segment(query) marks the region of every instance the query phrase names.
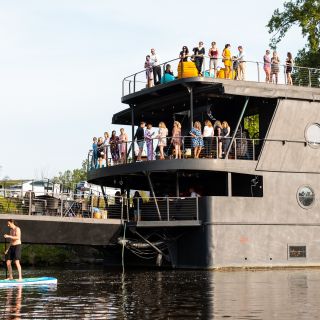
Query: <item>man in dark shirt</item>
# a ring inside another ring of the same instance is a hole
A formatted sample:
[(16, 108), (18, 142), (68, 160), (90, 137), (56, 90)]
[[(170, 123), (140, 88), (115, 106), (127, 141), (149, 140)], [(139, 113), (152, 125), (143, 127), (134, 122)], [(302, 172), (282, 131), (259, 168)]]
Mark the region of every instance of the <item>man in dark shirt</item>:
[(198, 47), (193, 48), (194, 57), (194, 61), (196, 65), (199, 75), (200, 77), (201, 73), (202, 65), (204, 57), (205, 52), (205, 48), (203, 47), (203, 43), (201, 40)]
[(141, 161), (141, 156), (143, 151), (144, 143), (144, 134), (145, 122), (142, 121), (140, 124), (140, 128), (139, 126), (135, 134), (137, 142), (139, 149), (139, 151), (137, 157), (137, 161)]

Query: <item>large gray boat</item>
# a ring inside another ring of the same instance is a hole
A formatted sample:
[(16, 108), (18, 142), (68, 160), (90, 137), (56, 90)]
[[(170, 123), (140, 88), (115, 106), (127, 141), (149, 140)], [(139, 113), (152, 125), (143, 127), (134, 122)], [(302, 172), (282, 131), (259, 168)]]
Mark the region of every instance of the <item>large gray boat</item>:
[[(130, 107), (113, 115), (113, 124), (131, 125), (133, 137), (140, 121), (150, 122), (156, 127), (161, 120), (171, 129), (174, 121), (179, 120), (182, 125), (182, 159), (175, 159), (172, 155), (173, 149), (168, 136), (165, 160), (136, 161), (136, 141), (126, 143), (126, 159), (120, 163), (112, 160), (109, 147), (106, 147), (107, 163), (105, 167), (89, 169), (88, 181), (103, 186), (120, 188), (126, 196), (121, 199), (121, 209), (118, 217), (122, 223), (121, 232), (105, 250), (111, 254), (107, 261), (119, 261), (122, 251), (126, 263), (153, 265), (166, 265), (178, 268), (204, 268), (320, 266), (320, 107), (319, 70), (294, 67), (293, 75), (294, 85), (276, 84), (260, 82), (260, 65), (256, 62), (258, 74), (254, 81), (243, 81), (206, 77), (182, 77), (170, 82), (157, 85), (151, 88), (139, 88), (139, 78), (144, 72), (137, 73), (124, 79), (122, 102)], [(194, 121), (203, 122), (207, 120), (225, 120), (230, 124), (231, 132), (226, 144), (223, 160), (218, 158), (219, 137), (214, 136), (209, 150), (203, 149), (199, 159), (193, 159), (189, 132)], [(132, 190), (148, 191), (149, 196), (140, 198), (134, 209), (139, 214), (136, 218), (132, 213), (134, 204), (130, 196)], [(200, 196), (192, 197), (188, 193), (194, 189)], [(250, 122), (255, 122), (255, 130), (251, 131)], [(112, 208), (106, 202), (106, 209), (112, 212)], [(158, 139), (154, 138), (155, 153)]]

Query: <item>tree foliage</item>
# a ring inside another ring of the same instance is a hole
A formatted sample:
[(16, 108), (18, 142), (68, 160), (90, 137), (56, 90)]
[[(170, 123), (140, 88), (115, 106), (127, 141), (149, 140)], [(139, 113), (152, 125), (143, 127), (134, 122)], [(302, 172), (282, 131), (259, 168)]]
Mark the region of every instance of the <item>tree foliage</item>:
[(281, 12), (279, 9), (276, 9), (273, 14), (267, 25), (269, 33), (274, 33), (271, 40), (271, 47), (274, 48), (282, 39), (293, 25), (297, 25), (301, 28), (302, 34), (308, 41), (308, 51), (315, 52), (319, 52), (320, 26), (320, 0), (292, 0), (284, 3), (284, 11)]
[(52, 178), (52, 182), (60, 184), (66, 189), (72, 190), (78, 182), (87, 180), (87, 160), (82, 161), (82, 167), (79, 169), (67, 170), (64, 172), (59, 172), (58, 176), (56, 176)]

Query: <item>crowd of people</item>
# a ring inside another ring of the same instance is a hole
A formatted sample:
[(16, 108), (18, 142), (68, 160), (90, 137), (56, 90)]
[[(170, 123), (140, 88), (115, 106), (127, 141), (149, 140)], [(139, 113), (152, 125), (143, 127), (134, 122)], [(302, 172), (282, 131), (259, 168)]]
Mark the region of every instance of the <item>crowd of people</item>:
[[(172, 150), (172, 154), (170, 154), (170, 158), (180, 159), (184, 156), (182, 150), (189, 146), (193, 151), (191, 156), (199, 159), (201, 152), (204, 157), (212, 158), (215, 153), (215, 158), (223, 158), (225, 152), (228, 146), (230, 131), (230, 127), (226, 120), (221, 123), (218, 119), (213, 123), (209, 120), (205, 120), (203, 130), (200, 121), (195, 121), (194, 124), (187, 137), (183, 137), (181, 123), (175, 120), (169, 137), (169, 131), (164, 122), (159, 122), (157, 130), (154, 130), (152, 124), (142, 121), (136, 131), (135, 136), (135, 141), (137, 145), (136, 161), (141, 163), (145, 145), (147, 160), (151, 161), (156, 159), (155, 150), (157, 146), (159, 150), (158, 157), (162, 161), (168, 156), (167, 149)], [(100, 168), (110, 165), (109, 160), (111, 160), (113, 165), (126, 163), (129, 149), (128, 136), (124, 129), (121, 127), (119, 136), (114, 129), (109, 137), (108, 131), (104, 133), (104, 137), (93, 138), (92, 151), (92, 168)], [(185, 139), (189, 138), (187, 147)], [(218, 152), (214, 153), (215, 149)]]
[[(246, 55), (243, 46), (239, 45), (237, 48), (238, 52), (237, 55), (232, 55), (230, 44), (225, 44), (220, 56), (220, 52), (215, 41), (213, 41), (207, 55), (210, 60), (208, 73), (210, 77), (222, 77), (227, 79), (246, 80)], [(175, 79), (170, 64), (167, 64), (163, 75), (161, 70), (159, 58), (154, 49), (152, 47), (150, 55), (147, 55), (144, 67), (146, 71), (147, 87), (151, 87), (158, 84), (167, 82)], [(203, 61), (206, 56), (206, 51), (201, 40), (198, 45), (189, 52), (188, 46), (183, 46), (179, 54), (180, 62), (184, 62), (193, 61), (196, 67), (199, 76), (203, 76)], [(276, 51), (273, 51), (271, 58), (270, 54), (270, 50), (267, 50), (263, 58), (263, 69), (266, 75), (265, 82), (278, 84), (278, 76), (280, 69), (280, 60)], [(291, 52), (288, 52), (285, 62), (286, 83), (292, 86), (292, 73), (294, 62)], [(224, 68), (220, 68), (217, 61), (221, 58)], [(223, 76), (221, 76), (217, 73), (222, 69), (223, 71)]]
[(118, 136), (116, 130), (111, 131), (111, 137), (108, 132), (104, 132), (104, 136), (98, 138), (93, 136), (92, 153), (92, 164), (91, 164), (93, 168), (99, 168), (103, 167), (108, 166), (108, 160), (109, 158), (108, 153), (110, 152), (113, 163), (116, 164), (125, 163), (127, 158), (128, 134), (126, 133), (124, 128), (120, 128), (120, 133)]

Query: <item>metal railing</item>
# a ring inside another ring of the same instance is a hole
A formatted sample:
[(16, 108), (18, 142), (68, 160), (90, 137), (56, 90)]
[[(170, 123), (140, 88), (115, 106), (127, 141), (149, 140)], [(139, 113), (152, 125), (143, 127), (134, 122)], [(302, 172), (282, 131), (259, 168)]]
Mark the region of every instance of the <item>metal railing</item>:
[[(272, 139), (253, 139), (236, 136), (231, 146), (227, 157), (227, 152), (233, 137), (224, 137), (212, 136), (214, 137), (203, 138), (203, 146), (200, 154), (200, 158), (245, 160), (257, 160), (263, 145), (263, 143), (268, 142), (279, 143), (283, 145), (286, 143), (298, 143), (304, 146), (308, 144), (312, 145), (314, 147), (319, 147), (319, 142), (290, 140)], [(110, 148), (115, 148), (116, 144), (104, 146), (103, 158), (98, 159), (93, 150), (89, 150), (88, 155), (88, 171), (95, 170), (100, 168), (109, 167), (136, 162), (139, 149), (137, 142), (128, 141), (126, 144), (126, 151), (129, 147), (134, 148), (134, 159), (131, 154), (124, 153), (124, 158), (119, 158), (116, 151), (110, 151)], [(159, 147), (158, 148), (159, 138), (154, 138), (150, 140), (151, 147), (148, 148), (146, 143), (144, 143), (141, 159), (143, 161), (152, 161), (157, 160), (161, 161)], [(181, 136), (181, 144), (180, 148), (181, 152), (181, 158), (186, 159), (194, 158), (194, 150), (191, 136)], [(167, 146), (164, 147), (164, 153), (165, 159), (174, 159), (176, 158), (174, 145), (171, 143), (172, 137), (167, 137)], [(116, 153), (117, 157), (113, 157)]]
[(14, 214), (34, 216), (48, 216), (66, 218), (84, 218), (107, 219), (117, 219), (123, 221), (163, 221), (186, 220), (199, 220), (198, 203), (198, 197), (142, 197), (138, 198), (122, 196), (110, 196), (84, 195), (80, 196), (62, 193), (54, 197), (42, 194), (38, 195), (33, 192), (26, 192), (23, 197), (17, 196), (11, 197), (10, 190), (2, 190), (0, 197), (0, 213)]
[[(236, 65), (236, 61), (232, 61), (230, 75), (228, 79), (241, 81), (266, 82), (266, 75), (264, 69), (264, 63), (257, 61), (246, 61), (245, 62), (245, 80), (239, 80), (237, 73), (238, 68)], [(303, 67), (293, 65), (291, 74), (293, 85), (297, 86), (316, 87), (320, 87), (320, 69)], [(122, 96), (136, 92), (145, 89), (147, 84), (145, 70), (141, 70), (124, 78), (122, 82)], [(204, 57), (201, 70), (201, 76), (207, 78), (218, 78), (225, 79), (224, 64), (222, 57), (217, 59), (217, 70), (214, 70), (209, 57)], [(187, 68), (179, 67), (181, 68), (180, 73), (178, 71), (180, 62), (180, 58), (176, 58), (165, 62), (160, 65), (162, 73), (162, 77), (165, 73), (166, 67), (169, 63), (171, 65), (171, 69), (176, 79), (188, 77), (188, 73)], [(270, 83), (287, 84), (288, 81), (286, 73), (287, 66), (283, 64), (278, 64), (278, 72), (275, 72)], [(271, 67), (271, 71), (276, 70)], [(277, 83), (276, 80), (276, 76), (277, 74)]]
[[(97, 153), (92, 150), (88, 151), (88, 171), (95, 169), (130, 163), (135, 162), (139, 151), (139, 148), (137, 142), (127, 141), (129, 142), (125, 142), (125, 151), (133, 147), (135, 156), (133, 160), (131, 153), (124, 152), (122, 158), (119, 151), (123, 143), (102, 146), (104, 155), (99, 158)], [(230, 150), (229, 159), (235, 159), (256, 160), (260, 152), (262, 140), (260, 139), (254, 139), (240, 138), (236, 137)], [(199, 158), (211, 158), (215, 159), (224, 158), (232, 137), (222, 137), (214, 136), (212, 137), (203, 138), (203, 147)], [(147, 143), (144, 143), (141, 159), (144, 161), (157, 160), (160, 158), (160, 151), (158, 146), (159, 138), (154, 138), (150, 140), (151, 147), (148, 148)], [(180, 136), (181, 144), (180, 148), (181, 152), (181, 157), (185, 159), (193, 158), (193, 145), (191, 136)], [(167, 146), (164, 147), (164, 154), (166, 159), (172, 159), (176, 158), (175, 153), (175, 148), (172, 142), (172, 137), (167, 137)], [(165, 138), (161, 138), (162, 142)]]

